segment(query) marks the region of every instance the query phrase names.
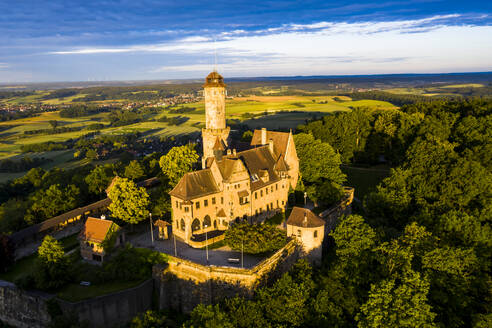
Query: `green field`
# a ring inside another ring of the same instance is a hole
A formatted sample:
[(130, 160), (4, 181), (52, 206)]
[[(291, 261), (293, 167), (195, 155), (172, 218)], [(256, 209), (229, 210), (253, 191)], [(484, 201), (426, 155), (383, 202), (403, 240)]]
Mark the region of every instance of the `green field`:
[[(199, 133), (205, 122), (205, 115), (204, 101), (179, 106), (195, 108), (194, 111), (181, 114), (173, 113), (165, 109), (142, 122), (118, 127), (109, 127), (108, 113), (103, 113), (77, 118), (61, 118), (58, 111), (41, 113), (38, 116), (10, 121), (0, 122), (0, 159), (10, 158), (14, 160), (22, 156), (21, 149), (22, 145), (52, 141), (59, 142), (80, 137), (92, 131), (83, 129), (79, 131), (55, 134), (25, 135), (25, 131), (51, 128), (50, 121), (55, 119), (60, 127), (78, 127), (96, 123), (108, 124), (108, 128), (102, 129), (101, 134), (116, 134), (140, 132), (148, 136), (167, 137), (192, 133)], [(384, 110), (398, 108), (387, 102), (374, 100), (363, 100), (353, 101), (347, 97), (339, 96), (336, 101), (332, 96), (251, 96), (247, 97), (238, 97), (226, 100), (226, 107), (227, 119), (239, 120), (253, 129), (263, 127), (270, 129), (289, 128), (295, 128), (309, 119), (318, 118), (334, 112), (348, 111), (356, 107), (366, 107), (376, 110)], [(56, 151), (28, 155), (32, 157), (41, 156), (54, 160), (42, 168), (49, 169), (55, 166), (69, 168), (88, 163), (84, 160), (78, 161), (73, 160), (73, 151)], [(170, 118), (180, 116), (187, 117), (187, 121), (179, 125), (170, 125), (165, 122), (156, 121), (164, 115)], [(38, 92), (34, 95), (12, 99), (18, 103), (38, 101), (46, 92)], [(0, 173), (0, 182), (22, 176), (24, 172), (18, 173)], [(53, 104), (72, 100), (67, 98), (49, 100)], [(247, 113), (260, 115), (254, 118), (246, 117)]]

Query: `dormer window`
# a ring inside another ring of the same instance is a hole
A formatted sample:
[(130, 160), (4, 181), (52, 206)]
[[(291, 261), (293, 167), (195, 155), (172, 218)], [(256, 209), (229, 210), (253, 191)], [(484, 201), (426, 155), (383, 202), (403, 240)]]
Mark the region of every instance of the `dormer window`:
[(251, 181), (254, 182), (258, 181), (259, 179), (257, 174), (255, 173), (256, 174), (252, 174), (251, 177)]

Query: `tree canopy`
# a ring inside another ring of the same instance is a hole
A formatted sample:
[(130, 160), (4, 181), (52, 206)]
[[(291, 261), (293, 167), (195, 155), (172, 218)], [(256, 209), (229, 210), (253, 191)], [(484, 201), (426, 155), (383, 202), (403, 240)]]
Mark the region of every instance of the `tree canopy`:
[(191, 171), (194, 165), (197, 161), (199, 157), (194, 148), (194, 144), (187, 144), (187, 145), (178, 147), (174, 147), (165, 155), (160, 158), (159, 163), (162, 170), (165, 176), (169, 179), (171, 186), (176, 185), (184, 174)]
[(149, 214), (149, 196), (144, 187), (137, 187), (133, 181), (125, 178), (116, 178), (116, 180), (108, 191), (108, 196), (112, 201), (108, 208), (111, 212), (113, 216), (131, 224), (135, 224), (147, 218)]

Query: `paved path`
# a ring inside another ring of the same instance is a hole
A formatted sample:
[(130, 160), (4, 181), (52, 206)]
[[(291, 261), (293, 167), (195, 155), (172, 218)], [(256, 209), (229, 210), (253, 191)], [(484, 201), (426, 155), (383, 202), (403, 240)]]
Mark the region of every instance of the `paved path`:
[[(131, 236), (127, 240), (136, 247), (142, 247), (151, 248), (170, 255), (175, 256), (174, 240), (172, 236), (167, 240), (155, 240), (152, 248), (152, 246), (150, 233), (149, 229), (147, 232)], [(208, 251), (208, 265), (235, 267), (241, 268), (241, 262), (237, 263), (229, 263), (227, 258), (241, 259), (241, 253), (224, 246), (220, 248), (211, 250)], [(206, 249), (196, 249), (191, 247), (179, 239), (176, 239), (176, 251), (177, 257), (193, 261), (207, 266)], [(265, 258), (244, 254), (244, 268), (252, 268)], [(156, 228), (154, 234), (154, 238), (156, 238), (158, 234)]]

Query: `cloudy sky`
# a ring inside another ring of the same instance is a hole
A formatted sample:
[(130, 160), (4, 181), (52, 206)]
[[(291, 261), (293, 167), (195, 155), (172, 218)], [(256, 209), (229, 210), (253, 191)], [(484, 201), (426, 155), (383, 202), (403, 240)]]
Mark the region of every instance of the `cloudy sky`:
[(227, 77), (409, 73), (460, 72), (492, 71), (492, 1), (455, 1), (433, 0), (401, 1), (267, 1), (218, 1), (107, 0), (103, 1), (81, 0), (0, 0), (0, 82), (20, 82), (199, 78), (213, 69), (216, 56), (217, 69)]

